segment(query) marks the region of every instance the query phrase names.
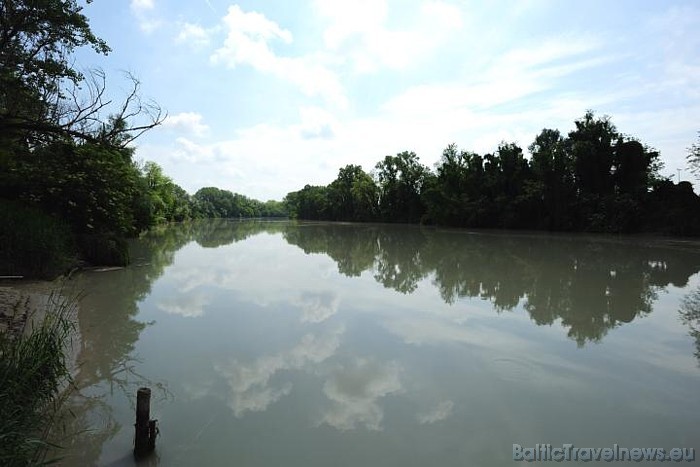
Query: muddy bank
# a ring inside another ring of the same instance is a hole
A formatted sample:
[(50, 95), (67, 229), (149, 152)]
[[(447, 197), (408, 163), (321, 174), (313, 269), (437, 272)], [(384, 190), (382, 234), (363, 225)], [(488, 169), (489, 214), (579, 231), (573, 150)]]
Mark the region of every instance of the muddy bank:
[(78, 293), (63, 279), (52, 281), (0, 280), (0, 334), (8, 336), (13, 339), (30, 333), (32, 329), (41, 325), (47, 313), (54, 309), (56, 304), (63, 301), (68, 301), (73, 304), (73, 309), (69, 316), (73, 322), (73, 326), (68, 344), (64, 351), (67, 366), (72, 376), (76, 374), (78, 351), (80, 347), (80, 334), (77, 319), (77, 313), (79, 305)]

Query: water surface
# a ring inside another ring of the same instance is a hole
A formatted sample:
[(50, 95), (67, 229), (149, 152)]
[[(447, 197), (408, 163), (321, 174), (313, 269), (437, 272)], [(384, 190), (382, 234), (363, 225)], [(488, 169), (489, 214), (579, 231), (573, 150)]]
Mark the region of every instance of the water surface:
[(152, 411), (162, 430), (151, 465), (322, 466), (489, 466), (512, 465), (512, 444), (569, 443), (584, 447), (700, 447), (697, 415), (700, 411), (700, 250), (689, 242), (603, 237), (463, 231), (403, 226), (216, 220), (160, 229), (132, 244), (133, 265), (123, 270), (82, 274), (73, 283), (86, 293), (80, 308), (80, 368), (75, 381), (80, 390), (68, 403), (73, 415), (65, 419), (65, 465), (131, 465), (135, 389), (145, 384), (153, 389)]

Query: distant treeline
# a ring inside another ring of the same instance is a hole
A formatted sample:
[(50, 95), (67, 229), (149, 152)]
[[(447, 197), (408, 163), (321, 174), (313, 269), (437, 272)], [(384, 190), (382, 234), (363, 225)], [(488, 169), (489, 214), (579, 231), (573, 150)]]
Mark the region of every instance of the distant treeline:
[(358, 165), (349, 165), (339, 170), (338, 178), (326, 186), (309, 186), (288, 194), (285, 199), (291, 215), (301, 219), (348, 221), (369, 221), (436, 224), (457, 227), (502, 228), (628, 233), (642, 231), (678, 235), (700, 235), (700, 199), (689, 182), (674, 183), (658, 173), (663, 166), (658, 152), (619, 132), (608, 117), (598, 118), (590, 111), (574, 123), (576, 128), (565, 137), (557, 130), (543, 129), (528, 148), (532, 157), (526, 158), (521, 147), (513, 143), (501, 143), (495, 153), (482, 155), (460, 149), (454, 144), (447, 146), (434, 170), (422, 165), (414, 151), (384, 157), (369, 175)]
[(140, 166), (133, 161), (133, 149), (108, 147), (91, 144), (62, 141), (13, 154), (4, 161), (10, 165), (0, 178), (0, 215), (4, 221), (0, 231), (3, 248), (0, 254), (0, 275), (14, 274), (50, 277), (83, 259), (95, 264), (127, 264), (129, 254), (124, 240), (159, 224), (201, 218), (279, 217), (287, 215), (284, 204), (278, 201), (261, 202), (233, 192), (212, 187), (204, 187), (191, 196), (162, 172), (161, 167), (152, 161)]

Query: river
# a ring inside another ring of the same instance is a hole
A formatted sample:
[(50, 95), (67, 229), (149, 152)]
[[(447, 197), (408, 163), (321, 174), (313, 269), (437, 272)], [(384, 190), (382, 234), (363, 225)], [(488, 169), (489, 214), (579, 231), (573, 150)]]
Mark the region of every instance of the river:
[(136, 388), (152, 387), (152, 417), (159, 419), (160, 433), (151, 466), (512, 466), (513, 443), (532, 448), (538, 443), (587, 447), (700, 447), (700, 248), (689, 242), (623, 237), (486, 232), (394, 225), (211, 220), (157, 229), (130, 245), (133, 264), (125, 269), (78, 274), (69, 284), (80, 292), (77, 389), (65, 404), (66, 412), (54, 437), (64, 448), (62, 465), (134, 465), (131, 456)]

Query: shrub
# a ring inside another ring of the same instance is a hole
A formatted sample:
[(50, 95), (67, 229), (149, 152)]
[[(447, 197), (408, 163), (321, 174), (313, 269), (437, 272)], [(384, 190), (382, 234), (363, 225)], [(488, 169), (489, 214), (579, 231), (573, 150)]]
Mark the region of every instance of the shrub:
[(41, 278), (51, 278), (68, 270), (76, 260), (75, 242), (70, 229), (66, 223), (43, 212), (39, 208), (15, 201), (0, 200), (0, 229), (0, 275), (18, 275)]

